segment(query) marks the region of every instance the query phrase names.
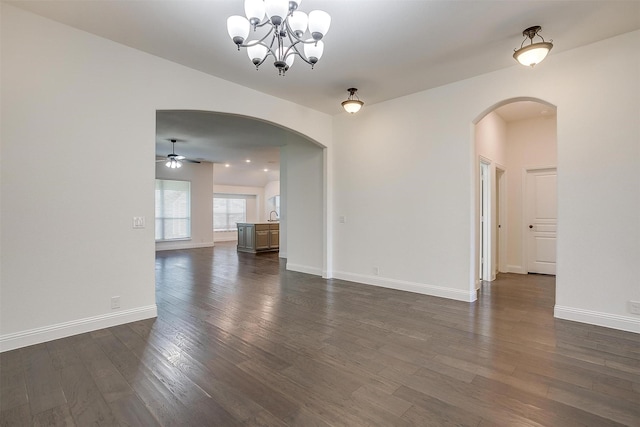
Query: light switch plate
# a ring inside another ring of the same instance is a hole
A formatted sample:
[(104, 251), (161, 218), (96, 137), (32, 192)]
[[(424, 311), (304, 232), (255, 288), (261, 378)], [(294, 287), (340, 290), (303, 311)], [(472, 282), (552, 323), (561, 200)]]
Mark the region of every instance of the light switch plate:
[(141, 217), (133, 217), (133, 228), (145, 228), (145, 217), (143, 216)]

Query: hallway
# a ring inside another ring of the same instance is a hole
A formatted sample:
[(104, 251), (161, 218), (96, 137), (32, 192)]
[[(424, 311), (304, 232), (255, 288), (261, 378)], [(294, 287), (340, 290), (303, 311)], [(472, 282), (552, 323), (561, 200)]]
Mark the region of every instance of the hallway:
[(3, 353), (1, 357), (1, 425), (100, 425), (323, 426), (434, 426), (453, 425), (476, 426), (630, 426), (640, 424), (640, 335), (553, 319), (555, 277), (548, 276), (505, 274), (481, 288), (479, 300), (472, 304), (286, 271), (276, 253), (254, 254), (237, 253), (232, 242), (211, 248), (157, 252), (156, 263), (158, 318), (119, 326)]

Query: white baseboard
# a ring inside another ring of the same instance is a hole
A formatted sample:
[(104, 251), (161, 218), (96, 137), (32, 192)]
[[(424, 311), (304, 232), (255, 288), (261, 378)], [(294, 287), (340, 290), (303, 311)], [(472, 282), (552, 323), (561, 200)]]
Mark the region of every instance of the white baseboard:
[(424, 284), (393, 279), (388, 279), (377, 276), (371, 276), (335, 271), (333, 271), (333, 277), (339, 279), (370, 285), (411, 292), (467, 302), (474, 302), (477, 298), (477, 293), (475, 289), (467, 291), (438, 286)]
[(174, 250), (185, 249), (189, 249), (210, 247), (214, 247), (214, 242), (197, 243), (189, 242), (174, 242), (176, 243), (168, 242), (164, 242), (160, 243), (156, 243), (156, 251)]
[(322, 276), (322, 269), (304, 265), (294, 264), (287, 262), (286, 267), (287, 270), (299, 272), (318, 276)]
[(507, 265), (506, 268), (506, 272), (511, 273), (523, 274), (527, 274), (528, 272), (522, 266), (518, 265)]
[(152, 305), (128, 310), (124, 310), (113, 313), (81, 319), (33, 329), (10, 334), (0, 335), (0, 352), (2, 352), (24, 347), (70, 336), (145, 319), (157, 317), (157, 305)]
[(554, 317), (561, 319), (568, 320), (595, 325), (631, 332), (640, 333), (640, 318), (627, 316), (615, 315), (563, 306), (554, 306)]

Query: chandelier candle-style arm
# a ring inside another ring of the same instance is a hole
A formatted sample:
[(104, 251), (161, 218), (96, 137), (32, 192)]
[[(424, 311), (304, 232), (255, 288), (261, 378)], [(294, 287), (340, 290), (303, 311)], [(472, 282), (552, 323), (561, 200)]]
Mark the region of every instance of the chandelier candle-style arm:
[[(329, 14), (320, 10), (311, 11), (308, 15), (298, 10), (301, 0), (244, 0), (245, 17), (237, 15), (232, 16), (227, 19), (227, 29), (230, 37), (238, 49), (247, 47), (247, 53), (250, 59), (257, 69), (271, 55), (274, 59), (274, 65), (278, 71), (279, 75), (283, 75), (293, 64), (295, 56), (299, 56), (303, 61), (311, 65), (312, 69), (321, 58), (324, 51), (324, 44), (322, 40), (329, 30), (331, 19)], [(247, 40), (251, 29), (255, 32), (262, 28), (267, 28), (266, 33), (260, 38), (253, 40)], [(270, 36), (272, 41), (267, 42)]]

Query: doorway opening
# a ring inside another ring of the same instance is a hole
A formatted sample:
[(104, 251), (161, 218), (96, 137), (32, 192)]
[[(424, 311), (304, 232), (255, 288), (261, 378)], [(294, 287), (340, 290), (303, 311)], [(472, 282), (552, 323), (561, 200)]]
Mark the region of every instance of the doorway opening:
[(557, 132), (556, 107), (542, 100), (531, 98), (519, 98), (503, 101), (486, 110), (475, 122), (474, 160), (476, 171), (474, 184), (475, 194), (475, 222), (474, 287), (479, 290), (481, 283), (493, 281), (499, 273), (512, 273), (525, 274), (532, 273), (555, 274), (557, 210), (556, 173), (557, 161)]
[[(286, 269), (321, 275), (329, 270), (330, 250), (327, 244), (327, 176), (326, 147), (305, 135), (275, 123), (252, 117), (221, 112), (194, 110), (157, 110), (156, 115), (156, 178), (168, 177), (191, 182), (191, 236), (186, 240), (156, 242), (156, 250), (199, 248), (213, 246), (217, 239), (214, 233), (227, 233), (230, 239), (237, 240), (239, 236), (237, 223), (267, 224), (269, 228), (269, 249), (278, 248), (280, 256), (287, 259)], [(171, 153), (172, 140), (177, 140), (180, 155), (186, 158), (180, 168), (165, 168), (166, 153)], [(243, 210), (237, 207), (213, 210), (213, 195), (246, 202)], [(215, 213), (224, 215), (224, 225), (216, 228)], [(277, 208), (278, 225), (272, 211)]]

